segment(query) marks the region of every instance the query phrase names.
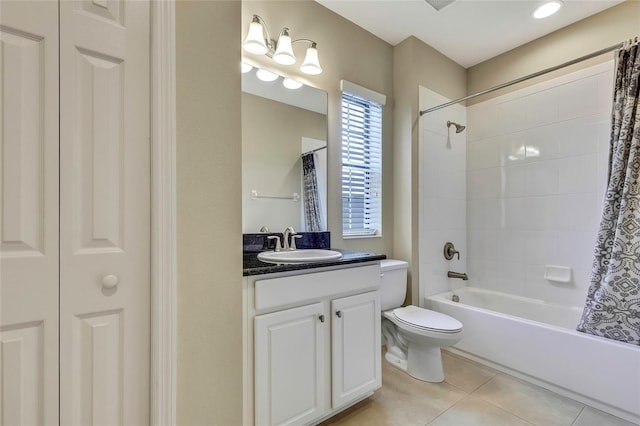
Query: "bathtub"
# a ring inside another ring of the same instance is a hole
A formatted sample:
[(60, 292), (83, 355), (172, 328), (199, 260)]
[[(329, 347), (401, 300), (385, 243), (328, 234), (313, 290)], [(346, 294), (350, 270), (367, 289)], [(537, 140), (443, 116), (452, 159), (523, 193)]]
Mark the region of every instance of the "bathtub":
[[(582, 309), (552, 305), (536, 300), (480, 289), (467, 287), (453, 292), (447, 292), (425, 298), (425, 307), (450, 315), (463, 323), (464, 329), (461, 341), (449, 349), (453, 352), (531, 382), (629, 421), (640, 424), (640, 347), (593, 336), (575, 331)], [(459, 298), (459, 303), (451, 300), (454, 292)]]

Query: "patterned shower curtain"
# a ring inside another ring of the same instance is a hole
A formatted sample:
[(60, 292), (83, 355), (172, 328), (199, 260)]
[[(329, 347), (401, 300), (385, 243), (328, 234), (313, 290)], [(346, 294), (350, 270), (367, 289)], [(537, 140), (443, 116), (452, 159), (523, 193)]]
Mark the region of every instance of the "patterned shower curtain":
[(640, 346), (640, 98), (640, 54), (637, 40), (634, 44), (618, 51), (610, 143), (608, 180), (603, 209), (595, 250), (590, 286), (582, 317), (576, 330)]
[(315, 154), (311, 152), (302, 155), (303, 176), (303, 194), (304, 210), (306, 230), (309, 231), (322, 231), (321, 214), (321, 208), (318, 193), (316, 171), (315, 162), (314, 158)]

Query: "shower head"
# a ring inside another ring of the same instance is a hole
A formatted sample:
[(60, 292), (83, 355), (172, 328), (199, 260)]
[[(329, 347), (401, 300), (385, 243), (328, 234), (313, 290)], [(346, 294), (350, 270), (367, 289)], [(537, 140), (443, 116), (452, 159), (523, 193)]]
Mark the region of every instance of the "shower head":
[(460, 133), (465, 130), (466, 126), (450, 121), (447, 121), (447, 126), (448, 128), (453, 125), (456, 129), (456, 133)]

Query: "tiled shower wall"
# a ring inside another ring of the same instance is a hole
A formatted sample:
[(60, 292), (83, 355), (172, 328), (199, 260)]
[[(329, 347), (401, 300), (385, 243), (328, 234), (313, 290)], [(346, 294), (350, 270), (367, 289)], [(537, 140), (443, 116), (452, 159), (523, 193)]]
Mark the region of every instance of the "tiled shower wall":
[[(466, 206), (466, 132), (456, 134), (454, 128), (448, 129), (446, 125), (448, 120), (465, 125), (466, 121), (466, 112), (463, 106), (455, 105), (422, 116), (419, 120), (419, 239), (420, 261), (419, 268), (420, 296), (419, 300), (423, 303), (424, 297), (457, 288), (464, 285), (465, 281), (447, 278), (447, 271), (466, 272), (467, 265)], [(451, 100), (421, 86), (419, 87), (420, 110), (445, 103)], [(443, 254), (444, 243), (451, 241), (461, 253), (460, 259), (446, 260)]]
[[(585, 300), (606, 179), (613, 76), (613, 62), (607, 62), (471, 106), (467, 108), (467, 221), (469, 285), (543, 300), (547, 302), (581, 307)], [(571, 267), (573, 275), (570, 283), (555, 283), (544, 279), (545, 265), (557, 265)]]

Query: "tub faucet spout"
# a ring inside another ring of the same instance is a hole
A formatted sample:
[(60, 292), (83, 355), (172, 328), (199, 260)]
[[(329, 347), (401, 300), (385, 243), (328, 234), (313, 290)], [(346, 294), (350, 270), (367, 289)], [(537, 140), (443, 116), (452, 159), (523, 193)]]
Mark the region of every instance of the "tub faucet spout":
[(469, 280), (468, 279), (468, 277), (466, 273), (461, 273), (452, 271), (448, 271), (447, 276), (449, 278), (454, 278), (461, 279), (465, 281)]

